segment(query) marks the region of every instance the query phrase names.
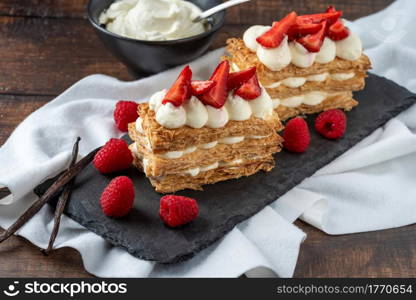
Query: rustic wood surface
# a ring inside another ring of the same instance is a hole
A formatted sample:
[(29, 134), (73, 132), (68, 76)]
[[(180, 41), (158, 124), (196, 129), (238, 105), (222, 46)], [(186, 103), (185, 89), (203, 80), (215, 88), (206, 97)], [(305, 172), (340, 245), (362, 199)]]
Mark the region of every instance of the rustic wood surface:
[[(124, 80), (132, 79), (124, 67), (105, 50), (89, 25), (85, 15), (85, 7), (87, 0), (1, 0), (0, 8), (0, 146), (4, 143), (15, 127), (29, 114), (58, 95), (71, 85), (83, 77), (93, 73), (103, 73)], [(308, 234), (307, 240), (302, 244), (295, 277), (416, 277), (416, 252), (415, 225), (389, 230), (339, 236), (329, 236), (299, 220), (295, 223)], [(291, 10), (307, 13), (325, 10), (328, 4), (335, 4), (337, 8), (343, 9), (346, 18), (355, 19), (380, 10), (390, 4), (393, 0), (337, 0), (329, 1), (317, 0), (313, 1), (301, 0), (255, 0), (250, 3), (232, 9), (228, 12), (226, 24), (212, 48), (222, 47), (227, 37), (240, 35), (251, 24), (267, 24)], [(54, 251), (47, 257), (43, 256), (38, 249), (23, 238), (14, 237), (0, 245), (0, 277), (85, 277), (92, 276), (83, 269), (82, 260), (78, 252), (72, 249), (66, 248)]]

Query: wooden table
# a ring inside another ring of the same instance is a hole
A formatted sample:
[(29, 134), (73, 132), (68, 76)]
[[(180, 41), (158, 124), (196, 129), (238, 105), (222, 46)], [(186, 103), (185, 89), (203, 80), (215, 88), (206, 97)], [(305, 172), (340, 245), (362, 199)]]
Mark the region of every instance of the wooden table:
[[(101, 73), (113, 76), (123, 80), (132, 80), (125, 68), (104, 49), (85, 18), (85, 5), (88, 0), (0, 0), (0, 145), (4, 143), (15, 127), (29, 114), (52, 99), (81, 78), (94, 73)], [(365, 276), (376, 277), (416, 277), (416, 225), (382, 231), (339, 236), (329, 236), (298, 220), (296, 224), (308, 234), (307, 240), (302, 244), (295, 277), (361, 277)], [(229, 36), (240, 36), (246, 27), (252, 24), (267, 24), (291, 10), (295, 10), (299, 13), (306, 13), (322, 11), (331, 3), (344, 11), (346, 19), (354, 19), (378, 11), (390, 4), (393, 0), (373, 0), (369, 1), (351, 0), (316, 1), (298, 0), (291, 1), (281, 0), (253, 0), (252, 2), (230, 10), (227, 16), (226, 26), (222, 30), (212, 48), (222, 47)], [(14, 237), (0, 245), (0, 277), (86, 277), (91, 276), (83, 268), (79, 253), (69, 248), (56, 250), (47, 257), (43, 256), (37, 248), (22, 238)]]

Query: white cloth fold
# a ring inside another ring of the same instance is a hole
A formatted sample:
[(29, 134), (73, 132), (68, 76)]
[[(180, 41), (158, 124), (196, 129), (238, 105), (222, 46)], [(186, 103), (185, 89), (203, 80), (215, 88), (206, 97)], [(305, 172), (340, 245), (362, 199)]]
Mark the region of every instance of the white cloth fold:
[[(55, 247), (73, 247), (81, 253), (86, 270), (100, 277), (236, 277), (247, 271), (249, 276), (264, 276), (263, 268), (268, 268), (280, 277), (292, 277), (295, 268), (300, 245), (306, 235), (291, 223), (299, 217), (326, 232), (332, 234), (350, 233), (401, 226), (416, 222), (414, 197), (416, 193), (414, 168), (416, 164), (416, 107), (414, 106), (362, 141), (343, 155), (251, 218), (239, 224), (220, 241), (207, 248), (188, 261), (173, 265), (162, 265), (138, 259), (119, 248), (113, 247), (101, 238), (64, 215)], [(8, 186), (14, 196), (0, 201), (0, 226), (7, 227), (37, 198), (32, 191), (36, 185), (66, 167), (76, 136), (81, 136), (80, 154), (84, 155), (110, 138), (123, 135), (114, 126), (111, 114), (118, 99), (145, 101), (154, 92), (169, 85), (177, 77), (178, 68), (142, 80), (131, 82), (124, 82), (102, 75), (93, 75), (83, 79), (23, 121), (0, 149), (0, 185)], [(351, 26), (362, 38), (376, 73), (390, 78), (416, 92), (416, 37), (408, 32), (416, 6), (416, 1), (404, 0), (396, 2), (386, 10), (354, 22)], [(40, 247), (46, 247), (53, 224), (53, 213), (50, 206), (46, 206), (20, 230), (19, 234)], [(191, 63), (196, 78), (207, 78), (223, 52), (220, 48)]]

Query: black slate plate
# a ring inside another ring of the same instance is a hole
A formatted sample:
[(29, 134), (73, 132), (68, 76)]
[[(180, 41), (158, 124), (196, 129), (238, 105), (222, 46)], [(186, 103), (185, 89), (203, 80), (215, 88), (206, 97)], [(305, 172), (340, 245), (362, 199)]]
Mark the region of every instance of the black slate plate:
[[(200, 215), (194, 222), (177, 229), (170, 229), (161, 222), (158, 215), (158, 206), (161, 195), (155, 192), (146, 177), (134, 169), (110, 176), (102, 176), (91, 166), (87, 167), (76, 179), (73, 193), (65, 213), (73, 219), (104, 238), (113, 245), (122, 247), (138, 258), (164, 263), (173, 263), (186, 260), (222, 237), (237, 224), (253, 215), (308, 177), (343, 153), (390, 119), (416, 102), (416, 96), (405, 89), (386, 79), (370, 74), (365, 90), (354, 94), (361, 104), (348, 113), (348, 129), (346, 134), (341, 140), (333, 141), (322, 138), (313, 129), (314, 115), (308, 118), (312, 139), (310, 147), (306, 153), (300, 155), (289, 153), (284, 151), (276, 155), (277, 166), (269, 173), (261, 172), (249, 177), (222, 182), (205, 187), (205, 191), (182, 191), (177, 194), (197, 198), (200, 208)], [(112, 219), (104, 216), (99, 205), (100, 193), (113, 177), (121, 174), (130, 176), (134, 181), (136, 189), (135, 209), (127, 216), (121, 219)], [(48, 181), (37, 188), (36, 192), (41, 195), (52, 182)]]

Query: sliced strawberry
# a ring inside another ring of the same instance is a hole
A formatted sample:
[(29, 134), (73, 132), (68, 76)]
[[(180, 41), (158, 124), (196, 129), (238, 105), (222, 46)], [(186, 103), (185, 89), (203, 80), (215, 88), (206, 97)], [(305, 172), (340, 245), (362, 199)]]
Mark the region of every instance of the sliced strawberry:
[(261, 89), (257, 76), (257, 74), (254, 74), (249, 80), (236, 90), (234, 94), (237, 95), (246, 100), (253, 100), (257, 98), (261, 95)]
[(203, 81), (197, 80), (193, 80), (191, 83), (191, 90), (192, 94), (196, 96), (201, 95), (207, 92), (216, 85), (216, 82), (215, 82), (211, 80)]
[(283, 40), (288, 31), (291, 26), (295, 24), (296, 19), (297, 15), (295, 12), (292, 12), (287, 15), (279, 22), (274, 22), (272, 28), (268, 31), (256, 39), (259, 44), (266, 48), (274, 48), (278, 47)]
[(175, 106), (179, 106), (186, 100), (191, 96), (191, 89), (192, 71), (188, 65), (182, 71), (175, 82), (169, 90), (166, 95), (162, 102), (162, 104), (172, 103)]
[(326, 9), (326, 13), (331, 13), (336, 12), (336, 10), (334, 6), (331, 5), (327, 7), (329, 8)]
[(228, 61), (222, 61), (217, 67), (210, 79), (216, 83), (214, 87), (207, 92), (199, 96), (199, 98), (204, 104), (212, 106), (216, 108), (221, 108), (224, 104), (227, 98), (228, 91), (227, 87), (227, 83), (229, 74), (230, 67)]
[(323, 43), (325, 36), (326, 29), (327, 23), (325, 20), (322, 24), (322, 28), (317, 33), (308, 35), (304, 37), (297, 39), (297, 43), (298, 42), (302, 45), (310, 52), (314, 53), (319, 52), (320, 49)]
[(348, 37), (350, 33), (349, 29), (346, 27), (344, 25), (341, 20), (339, 20), (333, 24), (328, 28), (327, 33), (328, 37), (333, 40), (336, 41), (344, 39)]
[(290, 41), (292, 41), (298, 38), (309, 34), (313, 34), (318, 32), (322, 27), (322, 23), (304, 23), (298, 22), (290, 28), (287, 34)]
[(299, 16), (297, 20), (301, 23), (320, 23), (326, 20), (329, 25), (330, 25), (336, 22), (342, 15), (342, 11), (336, 11), (332, 12), (328, 12), (319, 14), (312, 14)]
[(250, 79), (256, 72), (256, 67), (251, 67), (251, 68), (237, 72), (234, 72), (229, 74), (227, 86), (229, 91), (239, 87), (244, 83)]

